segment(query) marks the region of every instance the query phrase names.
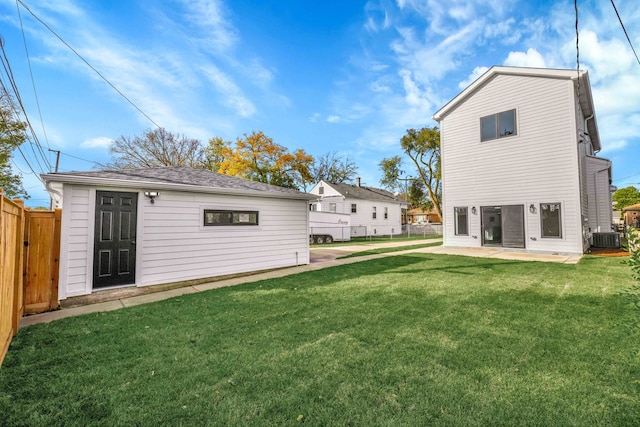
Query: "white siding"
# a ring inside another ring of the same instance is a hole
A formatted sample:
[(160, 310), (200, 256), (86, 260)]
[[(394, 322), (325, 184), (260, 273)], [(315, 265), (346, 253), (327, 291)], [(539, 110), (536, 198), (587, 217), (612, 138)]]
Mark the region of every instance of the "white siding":
[(89, 188), (68, 185), (64, 185), (63, 191), (64, 195), (63, 203), (60, 266), (60, 277), (59, 298), (64, 299), (71, 296), (83, 295), (91, 292), (91, 284), (92, 268), (88, 267), (92, 264), (93, 238), (93, 226), (94, 222), (93, 211), (95, 204), (95, 191)]
[[(298, 200), (163, 191), (153, 204), (143, 195), (143, 191), (127, 188), (104, 188), (110, 191), (138, 192), (136, 273), (136, 286), (142, 286), (240, 273), (305, 264), (309, 264), (308, 219), (308, 201)], [(60, 299), (92, 292), (93, 260), (93, 237), (96, 188), (64, 185), (64, 193), (62, 222)], [(203, 226), (203, 209), (246, 210), (259, 211), (259, 226)]]
[[(367, 235), (394, 235), (401, 234), (402, 230), (401, 220), (402, 222), (401, 208), (401, 204), (388, 203), (380, 201), (371, 201), (359, 199), (353, 199), (345, 198), (345, 205), (348, 206), (350, 212), (352, 202), (357, 205), (357, 213), (351, 213), (351, 227), (366, 227), (367, 231)], [(388, 210), (388, 216), (386, 220), (384, 217), (384, 211), (386, 207)], [(373, 219), (373, 207), (376, 207), (376, 219)]]
[(588, 210), (587, 225), (589, 234), (596, 232), (610, 232), (612, 228), (613, 219), (609, 176), (610, 162), (606, 159), (591, 157), (586, 158), (587, 169), (586, 178), (588, 198)]
[[(546, 78), (497, 75), (462, 103), (441, 121), (442, 141), (444, 246), (481, 246), (480, 206), (525, 205), (525, 245), (528, 250), (582, 253), (582, 231), (580, 205), (580, 191), (577, 152), (577, 133), (574, 91), (572, 81)], [(488, 141), (480, 142), (480, 117), (516, 108), (517, 135)], [(539, 203), (560, 202), (562, 206), (562, 239), (541, 239)], [(469, 236), (454, 236), (454, 207), (467, 206), (469, 210)], [(528, 210), (531, 204), (537, 209), (535, 215)], [(477, 214), (471, 214), (471, 207), (477, 207)]]
[[(153, 205), (143, 198), (138, 215), (139, 224), (143, 224), (142, 234), (138, 238), (139, 273), (137, 281), (139, 285), (147, 285), (254, 271), (309, 263), (307, 219), (307, 202), (303, 200), (289, 200), (232, 196), (216, 196), (204, 194), (168, 192), (164, 191)], [(202, 226), (204, 209), (243, 210), (254, 210), (259, 212), (259, 226)]]

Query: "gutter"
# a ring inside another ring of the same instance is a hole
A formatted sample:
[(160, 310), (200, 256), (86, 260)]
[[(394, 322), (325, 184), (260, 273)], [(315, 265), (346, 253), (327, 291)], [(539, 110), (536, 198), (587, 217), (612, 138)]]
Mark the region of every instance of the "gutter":
[[(300, 192), (297, 194), (262, 191), (251, 189), (241, 189), (205, 186), (189, 184), (168, 183), (149, 181), (138, 181), (78, 176), (68, 176), (57, 174), (45, 174), (41, 176), (45, 181), (48, 189), (50, 182), (56, 182), (72, 184), (113, 187), (119, 187), (155, 190), (159, 189), (166, 190), (228, 195), (240, 195), (252, 197), (259, 197), (304, 200), (315, 200), (318, 196)], [(56, 194), (60, 193), (53, 190)]]

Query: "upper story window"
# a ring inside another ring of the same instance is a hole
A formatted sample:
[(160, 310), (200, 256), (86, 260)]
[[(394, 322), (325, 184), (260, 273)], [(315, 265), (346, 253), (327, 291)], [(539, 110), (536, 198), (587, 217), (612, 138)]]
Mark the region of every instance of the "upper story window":
[(481, 118), (481, 141), (485, 141), (515, 135), (517, 134), (516, 123), (516, 109), (511, 110), (487, 116)]
[(353, 213), (357, 213), (357, 205), (354, 203), (355, 204), (351, 204), (351, 212)]
[(322, 186), (320, 186), (318, 190), (320, 195), (323, 195), (324, 193), (324, 187)]
[(376, 219), (377, 215), (377, 209), (374, 205), (374, 207), (372, 207), (372, 219)]
[(336, 211), (336, 203), (330, 203), (329, 206), (329, 211), (335, 213)]
[(317, 205), (315, 203), (311, 203), (309, 206), (309, 210), (312, 211), (317, 211)]
[(385, 207), (384, 210), (384, 219), (388, 219), (388, 207)]

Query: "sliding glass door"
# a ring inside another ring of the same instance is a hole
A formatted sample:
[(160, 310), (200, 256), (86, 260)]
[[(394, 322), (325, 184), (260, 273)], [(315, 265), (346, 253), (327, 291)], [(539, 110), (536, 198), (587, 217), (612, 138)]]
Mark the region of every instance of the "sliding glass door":
[(524, 205), (505, 205), (503, 206), (497, 206), (481, 207), (482, 246), (493, 246), (517, 248), (525, 248), (524, 229)]

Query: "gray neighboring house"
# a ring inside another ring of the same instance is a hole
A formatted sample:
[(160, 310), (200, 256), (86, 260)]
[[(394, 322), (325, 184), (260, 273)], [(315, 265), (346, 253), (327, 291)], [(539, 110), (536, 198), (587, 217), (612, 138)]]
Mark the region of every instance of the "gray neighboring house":
[(491, 247), (513, 248), (525, 251), (582, 254), (596, 237), (604, 238), (611, 233), (612, 218), (611, 201), (611, 160), (596, 156), (601, 146), (589, 77), (586, 71), (495, 66), (491, 68), (432, 116), (440, 124), (443, 195), (442, 205), (444, 246)]
[(54, 173), (41, 175), (57, 207), (62, 207), (62, 224), (59, 299), (89, 294), (95, 290), (124, 286), (145, 286), (305, 264), (309, 264), (308, 204), (315, 196), (293, 190), (188, 167), (160, 167), (143, 169)]

